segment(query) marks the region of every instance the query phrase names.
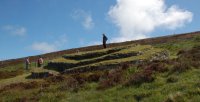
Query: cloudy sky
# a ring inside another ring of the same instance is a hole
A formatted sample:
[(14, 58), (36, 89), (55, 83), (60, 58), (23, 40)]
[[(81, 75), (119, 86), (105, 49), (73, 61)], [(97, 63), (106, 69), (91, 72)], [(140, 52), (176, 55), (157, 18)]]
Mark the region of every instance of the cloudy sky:
[(187, 32), (200, 31), (200, 11), (199, 0), (0, 0), (0, 60), (36, 55), (60, 50), (85, 46), (99, 44), (101, 43), (102, 33), (104, 33), (108, 36), (109, 42), (118, 42), (138, 39), (182, 33)]

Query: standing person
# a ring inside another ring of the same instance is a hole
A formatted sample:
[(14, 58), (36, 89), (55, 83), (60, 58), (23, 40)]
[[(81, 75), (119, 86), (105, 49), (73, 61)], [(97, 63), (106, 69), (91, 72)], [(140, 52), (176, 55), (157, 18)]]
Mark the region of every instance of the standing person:
[(29, 58), (26, 58), (25, 63), (25, 69), (28, 70), (29, 68), (30, 63)]
[(105, 35), (104, 33), (103, 36), (103, 47), (106, 48), (106, 42), (108, 39)]
[(38, 63), (38, 67), (42, 67), (43, 63), (43, 58), (41, 57), (40, 56), (37, 62)]

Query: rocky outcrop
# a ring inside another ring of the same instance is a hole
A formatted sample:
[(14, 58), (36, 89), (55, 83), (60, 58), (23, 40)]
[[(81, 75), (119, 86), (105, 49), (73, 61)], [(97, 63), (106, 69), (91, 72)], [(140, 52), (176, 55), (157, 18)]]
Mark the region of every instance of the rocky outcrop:
[(64, 74), (69, 74), (80, 73), (89, 72), (101, 70), (109, 70), (117, 68), (119, 68), (119, 67), (124, 65), (125, 64), (133, 65), (137, 62), (139, 61), (136, 60), (134, 61), (129, 61), (120, 63), (116, 63), (104, 65), (92, 66), (88, 66), (82, 67), (71, 69), (67, 69), (61, 73)]
[(155, 61), (160, 61), (164, 60), (169, 59), (170, 54), (169, 53), (169, 52), (165, 50), (158, 53), (155, 53), (155, 54), (151, 56), (150, 61), (150, 62)]

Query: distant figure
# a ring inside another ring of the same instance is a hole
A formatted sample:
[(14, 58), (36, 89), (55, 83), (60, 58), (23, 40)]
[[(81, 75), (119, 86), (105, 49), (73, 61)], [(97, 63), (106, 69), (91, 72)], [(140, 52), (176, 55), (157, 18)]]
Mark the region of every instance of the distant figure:
[(105, 35), (104, 33), (103, 36), (103, 47), (106, 48), (106, 42), (108, 39)]
[(79, 50), (77, 48), (76, 53), (79, 53)]
[(25, 69), (28, 70), (29, 68), (30, 63), (29, 58), (26, 58), (25, 63)]
[(42, 67), (43, 63), (43, 58), (41, 57), (40, 56), (37, 62), (38, 63), (38, 67)]

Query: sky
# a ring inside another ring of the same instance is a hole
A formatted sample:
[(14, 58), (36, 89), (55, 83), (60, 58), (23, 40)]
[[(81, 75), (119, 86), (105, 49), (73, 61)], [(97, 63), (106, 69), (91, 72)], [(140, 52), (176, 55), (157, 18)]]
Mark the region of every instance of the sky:
[(108, 43), (127, 41), (146, 38), (153, 37), (197, 31), (200, 31), (200, 1), (198, 0), (0, 0), (0, 60), (4, 60), (36, 55), (67, 49), (87, 46), (101, 44), (103, 32), (108, 38)]

